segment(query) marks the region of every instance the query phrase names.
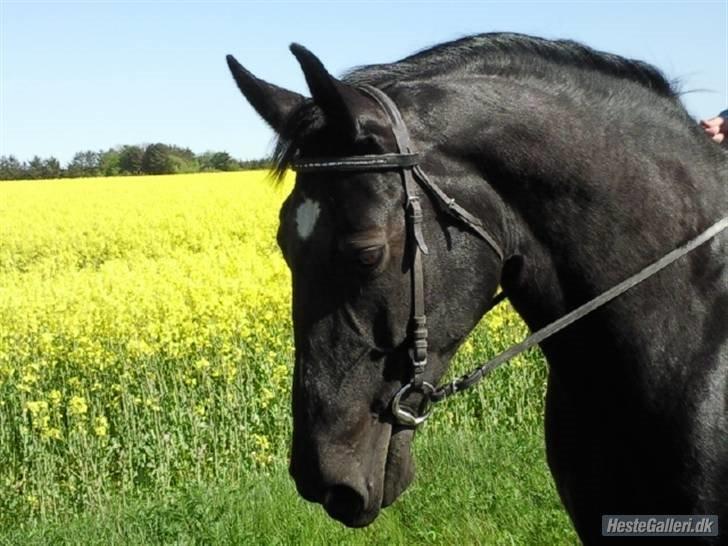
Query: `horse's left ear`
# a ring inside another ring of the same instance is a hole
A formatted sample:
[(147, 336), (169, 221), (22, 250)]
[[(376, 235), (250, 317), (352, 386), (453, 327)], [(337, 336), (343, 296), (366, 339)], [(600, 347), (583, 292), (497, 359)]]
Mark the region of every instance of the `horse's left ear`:
[(266, 82), (256, 77), (246, 69), (231, 55), (227, 55), (226, 59), (229, 68), (239, 89), (258, 113), (276, 132), (280, 134), (289, 115), (305, 101), (304, 97), (298, 94)]
[(357, 118), (355, 104), (361, 100), (361, 94), (352, 87), (330, 75), (320, 60), (311, 52), (299, 44), (293, 43), (289, 48), (300, 64), (313, 99), (315, 104), (321, 108), (328, 121), (335, 125), (353, 139), (358, 135), (360, 127)]

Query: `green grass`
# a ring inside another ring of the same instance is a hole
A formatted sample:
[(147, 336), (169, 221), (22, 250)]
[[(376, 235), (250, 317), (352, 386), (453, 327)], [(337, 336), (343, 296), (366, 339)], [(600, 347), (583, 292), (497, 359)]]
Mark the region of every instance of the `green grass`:
[(119, 496), (91, 511), (54, 521), (30, 521), (19, 528), (6, 530), (0, 541), (5, 544), (313, 544), (571, 544), (578, 543), (558, 499), (546, 466), (541, 435), (503, 428), (498, 434), (488, 436), (470, 431), (435, 434), (425, 429), (416, 442), (418, 473), (415, 483), (393, 506), (384, 510), (369, 528), (358, 530), (348, 529), (328, 518), (322, 509), (299, 499), (282, 463), (265, 472), (248, 473), (237, 483), (198, 484), (171, 492), (149, 493), (132, 498)]
[[(532, 351), (493, 373), (481, 385), (439, 405), (414, 442), (418, 472), (414, 485), (366, 530), (349, 530), (328, 518), (322, 509), (300, 500), (285, 468), (290, 434), (289, 396), (278, 396), (263, 408), (257, 374), (264, 366), (251, 366), (232, 386), (240, 391), (231, 399), (215, 392), (219, 402), (210, 406), (204, 420), (179, 421), (186, 391), (184, 385), (168, 385), (172, 403), (165, 411), (155, 413), (156, 426), (144, 428), (146, 407), (140, 405), (129, 421), (138, 425), (128, 440), (130, 478), (125, 481), (106, 469), (103, 446), (79, 443), (77, 451), (35, 452), (40, 457), (25, 457), (22, 477), (34, 472), (38, 503), (30, 504), (22, 481), (0, 483), (0, 544), (453, 544), (576, 544), (576, 537), (555, 492), (545, 461), (543, 442), (543, 403), (547, 369), (539, 351)], [(525, 330), (510, 310), (501, 309), (478, 327), (453, 363), (451, 378), (470, 369), (525, 335)], [(265, 432), (270, 463), (251, 464), (251, 448), (245, 434), (247, 427)], [(160, 372), (155, 389), (165, 385), (168, 377)], [(193, 460), (182, 455), (200, 452), (201, 456)], [(6, 458), (5, 475), (13, 476)], [(73, 490), (68, 486), (76, 483), (84, 487)]]

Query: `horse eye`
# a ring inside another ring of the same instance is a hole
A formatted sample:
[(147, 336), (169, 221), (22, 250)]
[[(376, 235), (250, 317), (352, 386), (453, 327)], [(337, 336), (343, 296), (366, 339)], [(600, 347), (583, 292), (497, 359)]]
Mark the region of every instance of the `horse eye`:
[(360, 264), (366, 267), (374, 267), (380, 263), (382, 259), (384, 252), (384, 247), (378, 246), (380, 247), (372, 247), (363, 249), (358, 252), (357, 257)]

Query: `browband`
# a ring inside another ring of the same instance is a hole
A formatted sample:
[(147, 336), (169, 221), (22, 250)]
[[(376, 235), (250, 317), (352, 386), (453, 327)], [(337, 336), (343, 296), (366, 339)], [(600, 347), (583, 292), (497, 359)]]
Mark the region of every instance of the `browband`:
[(345, 171), (366, 171), (408, 168), (418, 165), (419, 161), (419, 153), (387, 153), (385, 154), (374, 154), (326, 158), (322, 157), (305, 160), (295, 161), (292, 166), (296, 172)]

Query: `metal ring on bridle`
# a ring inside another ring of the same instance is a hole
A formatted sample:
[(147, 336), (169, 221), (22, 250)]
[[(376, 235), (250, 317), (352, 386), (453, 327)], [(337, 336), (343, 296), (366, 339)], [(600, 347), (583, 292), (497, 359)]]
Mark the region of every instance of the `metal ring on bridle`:
[[(415, 387), (413, 383), (409, 382), (402, 387), (395, 395), (392, 400), (392, 406), (391, 410), (395, 420), (400, 424), (415, 427), (427, 420), (433, 407), (429, 404), (429, 395), (433, 393), (435, 389), (433, 385), (424, 381), (420, 387)], [(425, 406), (425, 411), (419, 415), (416, 415), (407, 409), (400, 406), (400, 402), (403, 396), (411, 390), (418, 390), (423, 394), (424, 398), (422, 402)]]

